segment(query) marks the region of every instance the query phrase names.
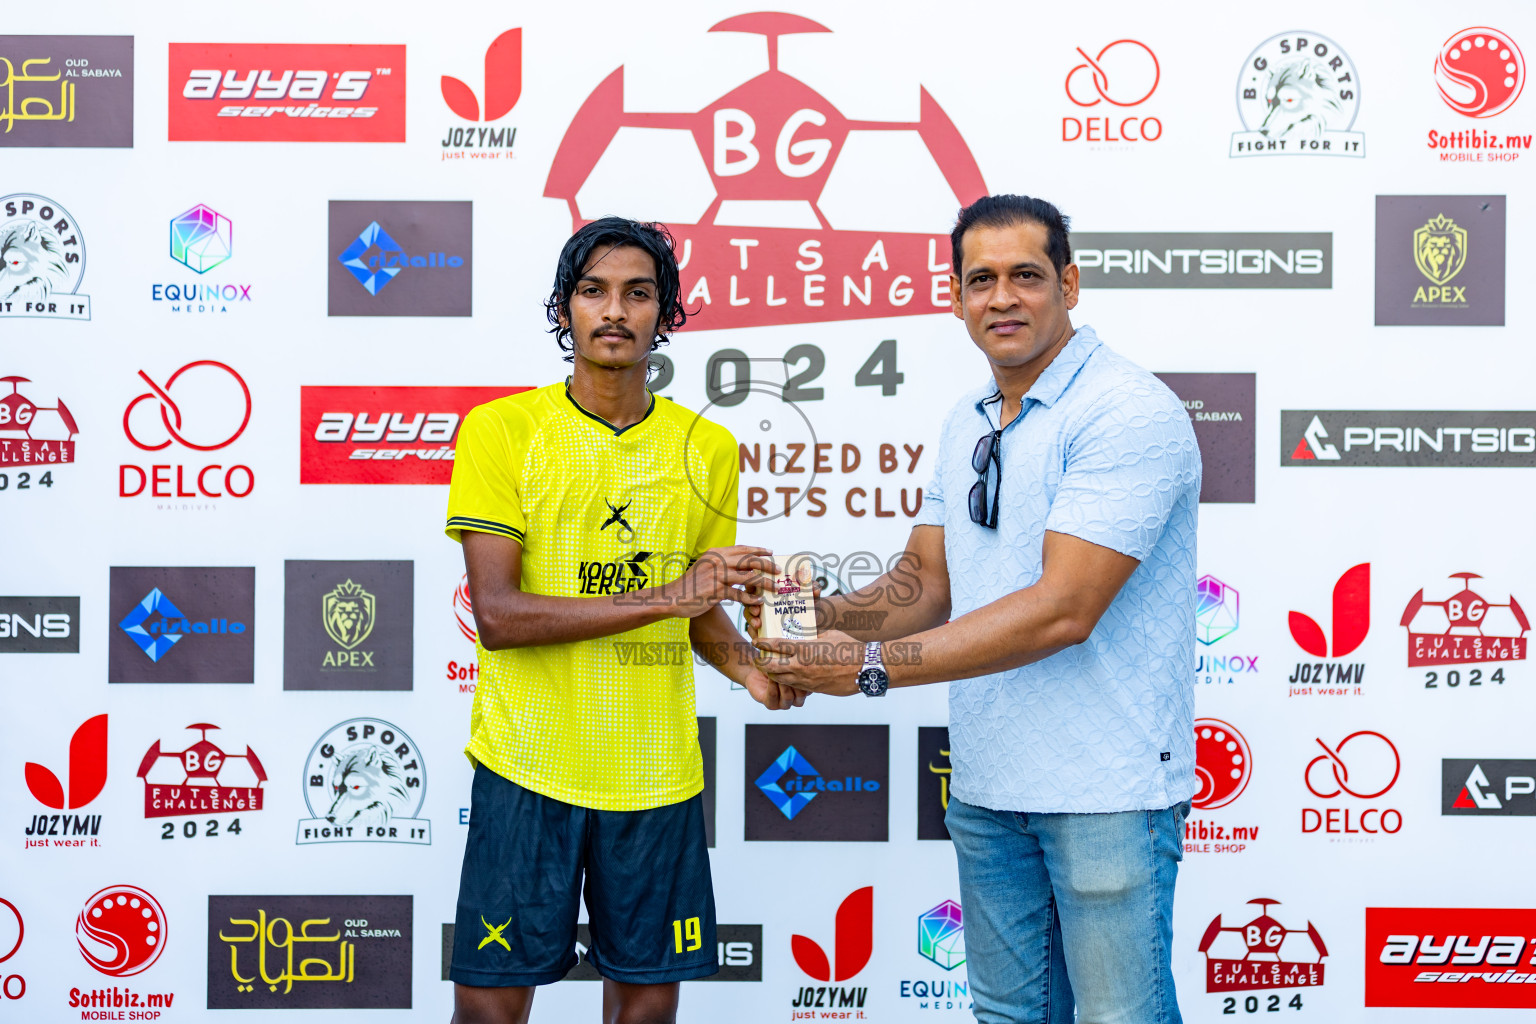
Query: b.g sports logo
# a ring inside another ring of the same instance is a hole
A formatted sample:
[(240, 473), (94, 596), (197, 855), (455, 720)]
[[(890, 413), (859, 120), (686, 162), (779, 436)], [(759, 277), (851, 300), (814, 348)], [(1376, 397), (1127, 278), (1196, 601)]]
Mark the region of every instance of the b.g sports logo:
[[(918, 88), (915, 122), (863, 121), (846, 116), (810, 86), (778, 69), (783, 37), (833, 31), (813, 20), (786, 13), (758, 12), (724, 19), (708, 31), (761, 34), (766, 39), (767, 69), (696, 112), (639, 112), (626, 109), (623, 67), (612, 72), (582, 104), (557, 151), (543, 194), (568, 202), (575, 226), (642, 199), (629, 169), (638, 161), (661, 161), (669, 168), (667, 193), (647, 184), (642, 204), (667, 223), (676, 238), (685, 304), (702, 308), (697, 324), (712, 329), (933, 313), (950, 309), (948, 236), (932, 230), (948, 224), (955, 208), (988, 192), (975, 160), (952, 122), (926, 90)], [(908, 184), (899, 209), (873, 204), (866, 184), (870, 174), (899, 177)]]
[(168, 139), (177, 141), (405, 142), (405, 45), (250, 44), (171, 43), (169, 50)]

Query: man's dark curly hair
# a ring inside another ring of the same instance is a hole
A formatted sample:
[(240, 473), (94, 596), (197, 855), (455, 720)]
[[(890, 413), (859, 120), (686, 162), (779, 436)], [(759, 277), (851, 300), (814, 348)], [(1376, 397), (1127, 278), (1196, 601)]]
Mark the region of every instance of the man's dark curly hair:
[(655, 263), (660, 314), (651, 351), (668, 342), (668, 335), (683, 327), (688, 315), (682, 303), (679, 275), (672, 236), (661, 224), (640, 222), (618, 217), (605, 217), (583, 226), (567, 241), (559, 256), (553, 287), (545, 305), (548, 321), (567, 362), (575, 361), (571, 327), (561, 325), (561, 318), (570, 323), (569, 301), (584, 271), (593, 261), (615, 248), (626, 246), (637, 248), (649, 254)]

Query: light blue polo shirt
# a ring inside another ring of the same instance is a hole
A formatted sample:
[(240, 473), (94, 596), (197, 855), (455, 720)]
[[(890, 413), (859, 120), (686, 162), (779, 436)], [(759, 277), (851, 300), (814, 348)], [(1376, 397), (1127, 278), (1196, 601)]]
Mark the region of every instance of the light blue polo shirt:
[(975, 444), (1000, 423), (1001, 398), (993, 380), (962, 398), (943, 423), (937, 468), (916, 521), (944, 527), (953, 619), (1036, 583), (1041, 575), (1044, 531), (1070, 535), (1136, 558), (1141, 562), (1084, 643), (1015, 670), (950, 682), (951, 787), (955, 798), (985, 808), (1026, 812), (1110, 812), (1165, 808), (1194, 794), (1193, 683), (1197, 516), (1202, 464), (1191, 422), (1180, 400), (1153, 375), (1104, 346), (1089, 326), (1082, 326), (1024, 396), (1021, 413), (1003, 431), (1000, 442), (1002, 469), (998, 529), (991, 530), (970, 522), (967, 497), (978, 476), (970, 463)]

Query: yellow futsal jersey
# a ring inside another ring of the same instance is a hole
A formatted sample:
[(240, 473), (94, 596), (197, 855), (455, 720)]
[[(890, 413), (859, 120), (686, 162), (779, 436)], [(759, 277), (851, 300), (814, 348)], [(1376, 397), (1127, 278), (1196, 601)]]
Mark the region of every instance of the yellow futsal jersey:
[[(580, 407), (563, 383), (504, 397), (472, 409), (459, 432), (448, 509), (447, 534), (458, 541), (465, 530), (511, 537), (523, 547), (520, 586), (524, 592), (581, 599), (631, 591), (673, 582), (704, 550), (734, 544), (738, 473), (736, 444), (728, 430), (654, 395), (644, 420), (620, 430)], [(641, 810), (686, 800), (703, 789), (688, 619), (672, 617), (635, 630), (599, 639), (492, 651), (477, 645), (479, 676), (473, 703), (468, 757), (526, 788), (563, 802), (603, 810)]]

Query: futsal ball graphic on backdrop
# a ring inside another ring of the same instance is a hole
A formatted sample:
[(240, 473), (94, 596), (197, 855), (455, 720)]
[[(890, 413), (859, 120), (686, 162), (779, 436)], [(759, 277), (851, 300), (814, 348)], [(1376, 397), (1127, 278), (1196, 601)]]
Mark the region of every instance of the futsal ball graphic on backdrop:
[[(1247, 902), (1260, 908), (1259, 915), (1240, 924), (1227, 926), (1220, 913), (1210, 922), (1197, 948), (1207, 959), (1206, 991), (1210, 993), (1318, 986), (1324, 984), (1325, 966), (1322, 961), (1329, 953), (1323, 938), (1311, 921), (1302, 929), (1289, 929), (1271, 914), (1270, 909), (1281, 902), (1273, 899), (1259, 898)], [(1301, 1005), (1299, 998), (1292, 1002), (1296, 1008)]]
[(1452, 573), (1450, 578), (1462, 580), (1461, 589), (1444, 600), (1428, 601), (1422, 588), (1411, 598), (1399, 623), (1408, 630), (1408, 668), (1440, 664), (1460, 664), (1525, 660), (1530, 622), (1519, 602), (1511, 594), (1506, 602), (1491, 602), (1472, 589), (1471, 581), (1483, 578), (1474, 572)]
[[(949, 238), (931, 229), (951, 222), (956, 208), (987, 193), (980, 170), (954, 125), (926, 89), (918, 87), (916, 122), (881, 122), (849, 118), (810, 85), (778, 69), (783, 38), (832, 30), (810, 19), (787, 13), (759, 12), (724, 19), (708, 31), (761, 34), (767, 44), (767, 69), (698, 111), (669, 113), (627, 111), (623, 66), (613, 72), (587, 97), (559, 145), (543, 195), (567, 201), (575, 228), (619, 208), (665, 221), (676, 238), (685, 304), (701, 308), (696, 325), (702, 330), (934, 313), (949, 310)], [(896, 175), (904, 182), (904, 203), (871, 204), (867, 179)], [(634, 165), (659, 161), (669, 168), (665, 180), (635, 177)]]
[(1500, 30), (1480, 26), (1461, 30), (1445, 41), (1435, 63), (1435, 78), (1441, 97), (1450, 108), (1472, 119), (1491, 117), (1504, 112), (1518, 99), (1525, 83), (1526, 71), (1523, 54), (1512, 38)]
[(182, 750), (163, 751), (160, 739), (155, 740), (142, 759), (136, 775), (145, 782), (145, 818), (154, 818), (262, 810), (266, 772), (255, 752), (248, 747), (241, 753), (229, 753), (207, 737), (209, 731), (220, 727), (211, 723), (195, 723), (186, 727), (188, 732), (196, 730), (200, 737)]
[[(74, 463), (76, 444), (74, 437), (80, 432), (77, 423), (62, 398), (55, 397), (55, 406), (42, 406), (22, 391), (22, 385), (33, 383), (28, 377), (14, 376), (0, 377), (0, 383), (11, 385), (11, 392), (0, 397), (0, 471), (13, 466), (39, 466), (39, 473), (48, 472), (53, 464)], [(39, 479), (39, 487), (52, 487), (51, 471), (46, 482)]]
[(77, 917), (76, 938), (82, 957), (100, 973), (115, 977), (125, 977), (139, 974), (154, 964), (164, 950), (167, 937), (165, 912), (153, 895), (141, 888), (130, 885), (114, 885), (100, 890), (89, 898)]

